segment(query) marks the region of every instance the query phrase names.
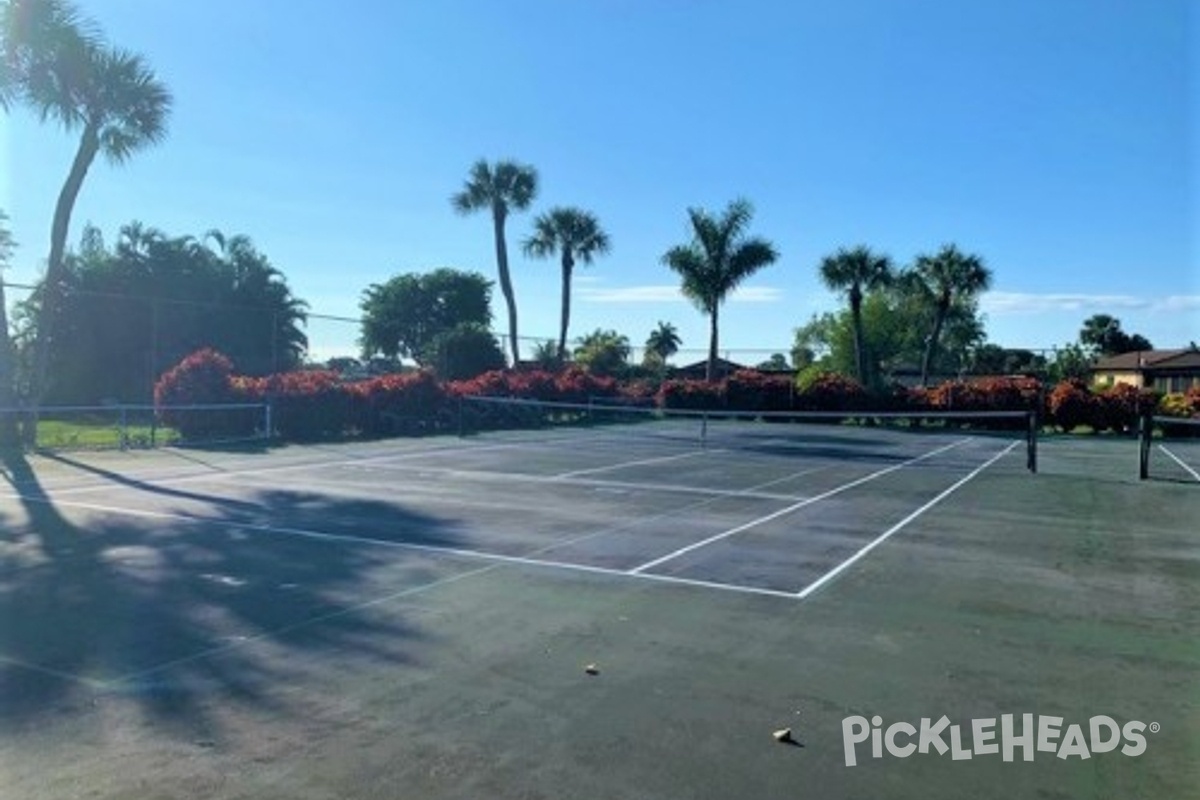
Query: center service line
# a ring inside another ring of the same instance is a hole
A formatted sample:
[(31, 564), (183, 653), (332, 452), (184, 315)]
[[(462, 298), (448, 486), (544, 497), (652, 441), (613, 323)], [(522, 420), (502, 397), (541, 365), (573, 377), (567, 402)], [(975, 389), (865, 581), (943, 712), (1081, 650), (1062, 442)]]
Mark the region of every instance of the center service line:
[(805, 588), (795, 594), (798, 599), (804, 599), (822, 587), (850, 566), (855, 563), (876, 547), (939, 503), (951, 494), (1015, 448), (1020, 443), (1016, 441), (930, 500), (863, 547), (853, 555)]
[(700, 548), (782, 517), (809, 505), (836, 495), (885, 475), (969, 442), (972, 437), (967, 437), (916, 457), (880, 470), (815, 496), (807, 498), (777, 511), (723, 532), (686, 546), (629, 570), (630, 574), (638, 574)]

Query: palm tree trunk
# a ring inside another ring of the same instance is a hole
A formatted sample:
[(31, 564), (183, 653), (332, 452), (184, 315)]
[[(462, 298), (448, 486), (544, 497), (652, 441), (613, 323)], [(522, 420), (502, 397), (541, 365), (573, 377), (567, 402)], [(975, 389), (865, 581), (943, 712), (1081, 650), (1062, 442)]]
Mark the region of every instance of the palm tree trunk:
[(706, 381), (711, 382), (714, 378), (718, 353), (718, 316), (719, 306), (714, 304), (710, 316), (710, 342), (708, 359), (706, 367)]
[(65, 270), (65, 254), (71, 214), (86, 175), (99, 149), (100, 144), (97, 127), (89, 124), (83, 131), (80, 143), (67, 178), (59, 194), (52, 223), (51, 244), (38, 318), (30, 393), (31, 417), (26, 421), (25, 438), (27, 444), (32, 446), (36, 440), (38, 409), (48, 388), (47, 381), (50, 350)]
[(863, 337), (861, 307), (861, 297), (851, 297), (852, 324), (854, 343), (856, 374), (860, 384), (866, 387), (867, 383), (864, 366)]
[(566, 361), (566, 342), (568, 333), (570, 314), (571, 284), (573, 265), (573, 260), (569, 251), (564, 251), (562, 259), (562, 286), (560, 334), (558, 346), (558, 358), (561, 363)]
[(939, 303), (935, 315), (934, 327), (928, 339), (922, 363), (921, 382), (922, 387), (927, 387), (934, 357), (948, 307)]
[(505, 218), (503, 214), (494, 211), (493, 215), (496, 252), (500, 285), (507, 307), (510, 344), (514, 368), (518, 367), (520, 360), (518, 342), (517, 310), (509, 270), (505, 230)]

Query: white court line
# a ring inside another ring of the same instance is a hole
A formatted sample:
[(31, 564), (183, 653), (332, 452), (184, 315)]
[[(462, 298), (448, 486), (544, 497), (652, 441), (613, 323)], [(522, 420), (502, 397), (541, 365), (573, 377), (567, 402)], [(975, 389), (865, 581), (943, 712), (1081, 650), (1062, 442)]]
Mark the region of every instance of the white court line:
[(503, 563), (629, 578), (630, 577), (664, 583), (712, 588), (741, 593), (790, 598), (796, 596), (791, 592), (652, 574), (638, 575), (625, 570), (499, 554), (453, 547), (402, 542), (265, 524), (217, 520), (198, 516), (168, 512), (149, 511), (74, 501), (57, 501), (44, 497), (8, 495), (29, 502), (141, 518), (167, 520), (204, 525), (215, 525), (226, 529), (250, 531), (321, 541), (357, 544), (468, 558)]
[(701, 450), (693, 452), (631, 461), (604, 466), (571, 471), (554, 475), (551, 479), (565, 479), (602, 472), (620, 469), (628, 467), (647, 465), (697, 457), (716, 453), (727, 452), (723, 450)]
[(703, 547), (792, 513), (799, 509), (828, 498), (943, 452), (971, 441), (968, 437), (892, 466), (882, 469), (818, 495), (804, 499), (777, 511), (681, 548), (631, 569), (630, 574), (642, 574), (647, 570)]
[[(527, 552), (523, 555), (527, 557), (538, 555), (602, 536), (625, 532), (646, 524), (673, 517), (684, 512), (693, 512), (712, 505), (726, 498), (722, 496), (716, 496), (662, 512), (637, 518), (626, 523), (564, 540), (556, 541)], [(749, 487), (741, 491), (751, 493), (758, 489), (777, 484), (819, 471), (823, 467), (818, 467), (799, 471), (764, 483)]]
[(959, 488), (964, 485), (1001, 458), (1011, 452), (1020, 442), (1013, 442), (1006, 448), (930, 500), (863, 547), (850, 557), (815, 581), (796, 593), (797, 599), (803, 600), (835, 578), (839, 574), (862, 558), (872, 550), (939, 503)]
[[(457, 452), (466, 453), (484, 452), (501, 449), (532, 448), (542, 444), (564, 441), (578, 441), (581, 437), (576, 436), (540, 440), (536, 442), (507, 442), (488, 445), (456, 445), (334, 460), (314, 461), (229, 470), (213, 467), (207, 472), (191, 472), (173, 477), (144, 478), (119, 475), (119, 479), (95, 476), (104, 483), (56, 490), (44, 487), (42, 491), (60, 496), (110, 491), (115, 483), (120, 485), (121, 481), (141, 483), (150, 486), (169, 486), (197, 481), (246, 477), (298, 470), (377, 464), (390, 461), (399, 461), (426, 456)], [(88, 467), (74, 467), (81, 472), (89, 472)]]
[(1189, 473), (1198, 481), (1200, 481), (1200, 474), (1171, 451), (1163, 445), (1159, 443), (1158, 447), (1168, 456), (1172, 459), (1180, 466)]
[[(710, 488), (673, 484), (593, 479), (560, 478), (552, 476), (512, 472), (505, 473), (481, 470), (467, 470), (454, 468), (419, 465), (389, 464), (371, 466), (370, 469), (398, 472), (414, 472), (506, 483), (562, 484), (592, 488), (607, 488), (691, 494), (720, 497), (733, 497), (793, 502), (803, 498), (793, 494), (763, 493), (750, 489), (739, 490)], [(223, 475), (211, 475), (212, 480), (221, 480)], [(811, 470), (828, 469), (831, 465), (824, 465)]]
[(0, 664), (9, 664), (16, 667), (59, 679), (81, 684), (94, 689), (101, 689), (105, 686), (105, 682), (67, 672), (45, 667), (29, 662), (7, 656), (0, 655)]

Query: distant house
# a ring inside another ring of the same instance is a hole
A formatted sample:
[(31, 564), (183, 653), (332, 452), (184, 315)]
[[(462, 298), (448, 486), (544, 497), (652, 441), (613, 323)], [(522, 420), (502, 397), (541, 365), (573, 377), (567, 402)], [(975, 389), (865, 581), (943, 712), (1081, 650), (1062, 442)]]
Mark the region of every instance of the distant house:
[(1185, 349), (1136, 351), (1099, 359), (1092, 369), (1093, 382), (1100, 386), (1111, 386), (1117, 384), (1127, 384), (1142, 388), (1150, 388), (1163, 392), (1182, 392), (1192, 387), (1200, 387), (1200, 350), (1194, 347)]
[[(672, 377), (683, 379), (705, 380), (707, 370), (707, 358), (694, 363), (675, 368), (672, 373)], [(752, 368), (719, 357), (714, 364), (713, 380), (721, 380), (736, 372)]]

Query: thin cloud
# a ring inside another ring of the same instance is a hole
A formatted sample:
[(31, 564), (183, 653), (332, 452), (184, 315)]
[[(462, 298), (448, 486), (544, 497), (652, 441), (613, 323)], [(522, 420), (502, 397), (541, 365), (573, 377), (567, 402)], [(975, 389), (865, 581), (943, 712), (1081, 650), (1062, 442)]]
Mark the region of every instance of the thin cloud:
[[(644, 285), (640, 286), (601, 288), (587, 286), (581, 287), (579, 295), (582, 300), (594, 303), (679, 303), (688, 302), (677, 285)], [(780, 301), (784, 294), (777, 287), (761, 286), (739, 288), (729, 296), (728, 303), (771, 303)]]
[(1056, 312), (1105, 311), (1109, 312), (1130, 310), (1153, 311), (1179, 311), (1200, 309), (1200, 295), (1175, 295), (1163, 297), (1143, 297), (1119, 294), (1108, 295), (1104, 294), (989, 292), (981, 297), (980, 304), (983, 311), (992, 314), (1030, 314)]

